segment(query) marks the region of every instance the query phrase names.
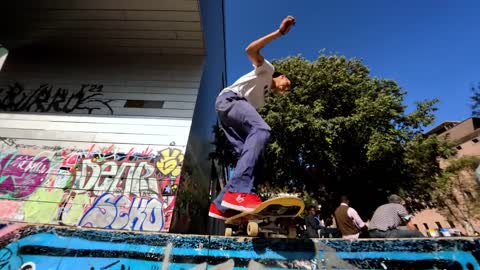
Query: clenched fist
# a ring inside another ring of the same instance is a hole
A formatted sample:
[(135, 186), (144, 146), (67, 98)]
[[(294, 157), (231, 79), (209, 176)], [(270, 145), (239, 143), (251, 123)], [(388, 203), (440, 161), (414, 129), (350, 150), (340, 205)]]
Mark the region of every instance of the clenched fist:
[(292, 26), (295, 25), (295, 18), (292, 16), (287, 16), (282, 22), (279, 28), (280, 33), (283, 35), (289, 32)]

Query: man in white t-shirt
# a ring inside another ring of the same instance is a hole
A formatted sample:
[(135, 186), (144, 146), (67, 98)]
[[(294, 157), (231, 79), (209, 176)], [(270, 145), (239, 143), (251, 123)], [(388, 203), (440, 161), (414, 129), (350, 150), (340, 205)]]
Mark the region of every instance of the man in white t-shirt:
[(260, 197), (252, 192), (256, 172), (258, 171), (261, 156), (270, 136), (270, 128), (256, 110), (262, 108), (265, 102), (265, 95), (270, 91), (284, 93), (290, 90), (290, 80), (283, 74), (276, 72), (272, 64), (259, 53), (261, 49), (273, 40), (287, 33), (295, 22), (293, 16), (287, 16), (282, 22), (279, 29), (251, 43), (246, 49), (246, 53), (253, 64), (254, 70), (240, 78), (230, 86), (222, 90), (216, 100), (216, 108), (221, 126), (228, 140), (233, 146), (239, 158), (232, 177), (220, 194), (210, 205), (209, 216), (223, 220), (233, 215), (235, 211), (249, 211), (255, 209), (261, 202)]

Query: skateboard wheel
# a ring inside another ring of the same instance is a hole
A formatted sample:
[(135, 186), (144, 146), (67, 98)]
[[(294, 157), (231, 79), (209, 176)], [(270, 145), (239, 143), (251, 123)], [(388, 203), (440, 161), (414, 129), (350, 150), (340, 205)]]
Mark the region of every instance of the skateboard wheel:
[(232, 236), (233, 232), (232, 228), (225, 228), (225, 236)]
[(247, 235), (250, 236), (254, 237), (258, 235), (259, 231), (259, 227), (257, 223), (255, 222), (249, 222), (247, 226)]

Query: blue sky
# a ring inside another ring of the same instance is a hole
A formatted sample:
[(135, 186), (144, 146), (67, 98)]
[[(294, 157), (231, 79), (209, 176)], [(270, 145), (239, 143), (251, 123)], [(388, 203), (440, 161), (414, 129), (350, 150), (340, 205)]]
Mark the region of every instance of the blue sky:
[(361, 59), (369, 68), (373, 76), (395, 80), (407, 93), (404, 103), (411, 110), (415, 101), (436, 98), (440, 98), (435, 124), (450, 120), (462, 120), (470, 116), (470, 104), (471, 86), (480, 83), (480, 11), (480, 1), (455, 1), (411, 0), (399, 1), (377, 0), (348, 1), (344, 0), (332, 1), (308, 0), (225, 0), (225, 10), (227, 49), (227, 73), (228, 83), (232, 83), (240, 76), (250, 71), (252, 67), (244, 53), (244, 48), (252, 41), (278, 28), (281, 21), (287, 14), (296, 17), (297, 24), (287, 36), (275, 40), (261, 51), (267, 59), (276, 59), (299, 54), (311, 60), (315, 59), (321, 49), (338, 54)]

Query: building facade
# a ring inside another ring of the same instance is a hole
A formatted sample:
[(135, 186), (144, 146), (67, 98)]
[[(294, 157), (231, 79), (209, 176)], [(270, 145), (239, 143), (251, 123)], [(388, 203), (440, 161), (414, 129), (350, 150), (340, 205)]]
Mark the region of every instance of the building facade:
[(100, 1), (87, 0), (51, 1), (17, 1), (2, 7), (8, 13), (2, 17), (3, 24), (12, 26), (0, 32), (0, 42), (10, 52), (0, 74), (0, 197), (1, 203), (0, 220), (4, 223), (52, 224), (109, 229), (163, 232), (170, 231), (177, 203), (182, 197), (181, 185), (183, 169), (187, 166), (197, 173), (193, 179), (205, 194), (202, 198), (208, 198), (209, 182), (208, 152), (210, 140), (207, 133), (215, 122), (213, 107), (215, 94), (224, 86), (225, 62), (222, 0)]
[[(473, 235), (480, 232), (480, 214), (478, 200), (480, 195), (479, 191), (478, 168), (479, 165), (474, 158), (470, 163), (474, 161), (473, 167), (462, 169), (449, 178), (448, 183), (448, 192), (450, 193), (444, 207), (440, 209), (428, 209), (416, 214), (413, 221), (420, 230), (427, 234), (430, 229), (447, 228), (454, 228), (466, 235)], [(456, 149), (457, 152), (455, 156), (447, 160), (440, 160), (440, 168), (447, 169), (453, 162), (470, 157), (480, 157), (480, 118), (473, 117), (460, 122), (456, 121), (445, 122), (426, 133), (426, 135), (435, 135), (442, 139), (450, 141)]]

